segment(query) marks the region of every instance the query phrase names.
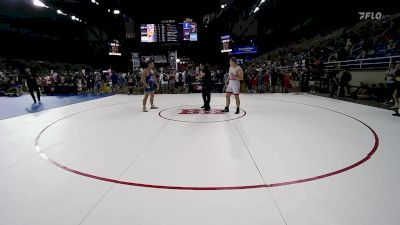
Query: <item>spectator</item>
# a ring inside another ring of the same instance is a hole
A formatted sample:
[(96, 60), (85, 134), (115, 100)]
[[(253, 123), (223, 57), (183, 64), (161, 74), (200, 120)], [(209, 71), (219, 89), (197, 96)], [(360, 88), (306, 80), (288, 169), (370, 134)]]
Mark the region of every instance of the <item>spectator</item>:
[(264, 66), (260, 69), (257, 79), (258, 93), (260, 93), (260, 94), (265, 92), (265, 87), (264, 78), (265, 68), (263, 68)]
[(168, 83), (169, 81), (169, 77), (168, 75), (169, 71), (163, 71), (163, 74), (162, 72), (160, 78), (161, 82), (162, 92), (164, 94), (169, 93)]
[(377, 84), (379, 85), (371, 84), (371, 98), (375, 99), (376, 100), (381, 103), (383, 103), (385, 101), (386, 95), (385, 85), (382, 83)]
[(270, 90), (270, 76), (268, 72), (268, 70), (266, 67), (263, 72), (264, 83), (265, 91), (266, 92)]
[(292, 88), (292, 93), (297, 94), (298, 94), (299, 90), (299, 76), (297, 72), (297, 69), (294, 69), (292, 72), (291, 76), (292, 76), (291, 84)]
[(133, 94), (133, 89), (135, 85), (133, 74), (129, 74), (129, 72), (127, 76), (128, 82), (127, 84), (128, 88), (128, 95)]
[(119, 89), (119, 79), (118, 74), (117, 74), (114, 72), (112, 72), (111, 75), (111, 85), (112, 93), (114, 94), (118, 93)]
[(119, 93), (126, 93), (126, 73), (118, 73), (118, 79), (119, 89)]
[(90, 73), (87, 79), (87, 86), (88, 92), (93, 93), (94, 89), (94, 82), (95, 84), (94, 78), (94, 74), (92, 73)]
[(172, 94), (174, 93), (175, 86), (177, 74), (176, 75), (174, 71), (171, 71), (171, 72), (168, 77), (169, 77), (169, 93)]
[[(386, 75), (385, 79), (386, 83), (386, 91), (387, 89), (386, 98), (386, 104), (389, 104), (390, 100), (391, 100), (394, 93), (395, 78), (394, 78), (396, 70), (395, 65), (396, 65), (393, 61), (390, 65), (390, 68), (386, 71)], [(398, 107), (398, 104), (394, 106), (394, 107)]]
[(178, 93), (182, 93), (183, 84), (184, 78), (186, 74), (186, 71), (182, 72), (179, 72), (176, 80), (177, 83)]
[(349, 82), (350, 82), (352, 78), (350, 73), (345, 69), (343, 69), (339, 74), (339, 81), (338, 96), (342, 96), (342, 90), (344, 90), (344, 95), (347, 97), (351, 95), (349, 95), (350, 91), (350, 87)]
[(26, 79), (28, 88), (34, 102), (35, 103), (37, 102), (35, 96), (34, 97), (34, 92), (36, 92), (37, 98), (40, 103), (41, 101), (40, 96), (40, 92), (39, 87), (37, 82), (37, 78), (36, 74), (34, 75), (28, 67), (25, 71), (26, 73)]
[(400, 94), (399, 90), (400, 68), (400, 64), (398, 63), (395, 68), (396, 68), (396, 70), (394, 75), (395, 85), (395, 90), (393, 94), (393, 97), (395, 104), (392, 108), (392, 109), (396, 109), (400, 108), (399, 103), (399, 98)]
[(307, 93), (309, 90), (309, 85), (310, 77), (311, 77), (309, 69), (307, 67), (305, 68), (304, 69), (301, 74), (301, 92), (303, 92)]
[(278, 79), (278, 75), (277, 71), (273, 68), (271, 71), (270, 75), (271, 77), (271, 92), (274, 93), (276, 92), (276, 90)]
[[(397, 103), (399, 106), (400, 98), (400, 64), (397, 64), (396, 67), (397, 69), (395, 73), (395, 84), (396, 88), (395, 95), (394, 97), (396, 101), (397, 99)], [(396, 116), (400, 116), (400, 107), (398, 107), (397, 111), (392, 115)]]
[(351, 39), (347, 39), (346, 45), (345, 46), (345, 50), (348, 54), (349, 55), (350, 55), (352, 46), (352, 44), (350, 40)]
[(102, 94), (102, 82), (101, 75), (97, 72), (95, 73), (94, 82), (94, 91), (96, 95)]
[(284, 88), (283, 92), (285, 93), (288, 93), (290, 91), (291, 87), (291, 74), (288, 72), (284, 72), (283, 75), (283, 90)]
[(331, 71), (328, 76), (329, 81), (330, 85), (330, 97), (333, 97), (334, 94), (337, 93), (339, 85), (339, 79), (337, 71)]
[(316, 86), (316, 78), (313, 73), (309, 73), (309, 93), (314, 94), (315, 94)]
[(363, 82), (360, 82), (360, 85), (354, 93), (354, 99), (368, 99), (370, 98), (371, 90), (369, 86)]
[(76, 85), (78, 93), (78, 94), (82, 94), (82, 89), (83, 87), (82, 80), (79, 76), (76, 80)]

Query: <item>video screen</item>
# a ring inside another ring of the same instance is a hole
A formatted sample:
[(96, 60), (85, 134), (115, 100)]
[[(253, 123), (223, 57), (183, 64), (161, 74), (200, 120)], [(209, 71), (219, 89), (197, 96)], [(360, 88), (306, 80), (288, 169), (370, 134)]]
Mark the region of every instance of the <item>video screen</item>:
[(183, 25), (183, 40), (186, 41), (198, 41), (198, 36), (197, 23), (195, 22), (184, 22)]
[(141, 42), (144, 43), (150, 43), (157, 42), (157, 38), (156, 25), (154, 24), (142, 24), (141, 27)]
[(177, 24), (171, 23), (167, 23), (169, 24), (161, 25), (165, 27), (165, 31), (164, 32), (166, 37), (166, 41), (169, 42), (175, 42), (179, 41), (179, 32), (177, 26)]
[(192, 22), (191, 24), (190, 33), (190, 41), (198, 41), (198, 37), (197, 24), (196, 22)]
[(232, 49), (230, 45), (231, 39), (230, 35), (223, 35), (225, 36), (221, 36), (221, 53), (230, 52), (232, 52)]
[(120, 44), (119, 43), (117, 40), (112, 41), (109, 45), (109, 55), (121, 56), (121, 53), (119, 51)]
[(176, 23), (173, 21), (163, 21), (159, 24), (141, 24), (141, 43), (168, 42), (191, 41), (198, 41), (198, 28), (196, 22), (190, 22)]

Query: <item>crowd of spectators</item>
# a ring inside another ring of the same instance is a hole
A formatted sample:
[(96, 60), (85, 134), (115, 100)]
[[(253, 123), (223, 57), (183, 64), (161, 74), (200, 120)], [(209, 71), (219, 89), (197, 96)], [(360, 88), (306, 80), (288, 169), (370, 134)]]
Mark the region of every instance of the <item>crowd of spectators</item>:
[[(245, 93), (289, 92), (298, 93), (304, 92), (308, 93), (323, 92), (330, 93), (330, 96), (346, 96), (355, 98), (372, 99), (387, 104), (392, 101), (393, 89), (393, 75), (398, 69), (395, 62), (391, 62), (391, 67), (387, 72), (386, 83), (370, 84), (363, 82), (358, 86), (352, 88), (349, 84), (352, 78), (351, 73), (345, 69), (341, 68), (326, 70), (323, 65), (327, 62), (357, 59), (361, 58), (400, 55), (399, 47), (400, 35), (400, 14), (386, 18), (382, 21), (363, 21), (351, 27), (339, 29), (324, 37), (319, 36), (310, 40), (304, 40), (269, 52), (243, 65), (244, 73), (244, 80), (241, 85), (241, 91)], [(49, 95), (88, 94), (143, 94), (143, 85), (141, 81), (141, 71), (127, 72), (117, 72), (110, 69), (104, 70), (96, 70), (86, 67), (82, 67), (55, 69), (37, 67), (32, 70), (42, 94)], [(198, 68), (195, 64), (184, 69), (176, 70), (169, 68), (156, 68), (154, 72), (161, 84), (158, 93), (168, 94), (179, 93), (188, 93), (201, 91), (201, 82), (195, 79), (198, 74)], [(26, 74), (24, 74), (24, 66), (14, 67), (0, 65), (0, 95), (18, 96), (27, 90)], [(210, 66), (213, 88), (212, 92), (223, 92), (227, 82), (227, 68), (219, 66)]]

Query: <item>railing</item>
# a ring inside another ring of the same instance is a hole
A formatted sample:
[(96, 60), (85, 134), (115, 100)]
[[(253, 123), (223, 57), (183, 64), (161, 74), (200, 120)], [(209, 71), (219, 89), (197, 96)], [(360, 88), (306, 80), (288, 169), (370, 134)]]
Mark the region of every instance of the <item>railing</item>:
[(350, 60), (342, 61), (328, 62), (324, 63), (324, 68), (327, 69), (339, 69), (343, 68), (350, 69), (366, 69), (370, 70), (375, 69), (386, 69), (390, 67), (391, 62), (395, 62), (393, 61), (399, 62), (400, 60), (400, 55), (396, 56), (378, 57), (373, 58), (369, 58)]
[(362, 41), (358, 43), (353, 46), (351, 50), (351, 54), (349, 55), (353, 55), (361, 53), (361, 49), (363, 48), (364, 42), (365, 41)]
[[(385, 70), (389, 68), (391, 63), (392, 62), (396, 62), (400, 63), (400, 55), (396, 55), (398, 56), (377, 57), (373, 58), (369, 58), (350, 60), (341, 61), (325, 62), (324, 65), (324, 69), (328, 70), (346, 68), (346, 69), (359, 70), (374, 70), (378, 69), (381, 70)], [(276, 67), (279, 69), (292, 69), (295, 67), (293, 66), (285, 66), (281, 67)]]

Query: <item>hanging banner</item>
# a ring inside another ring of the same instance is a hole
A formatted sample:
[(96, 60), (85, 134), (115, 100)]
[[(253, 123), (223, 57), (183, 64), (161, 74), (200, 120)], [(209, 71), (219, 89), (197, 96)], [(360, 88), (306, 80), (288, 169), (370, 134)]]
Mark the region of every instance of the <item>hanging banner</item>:
[(176, 70), (177, 68), (177, 51), (171, 51), (169, 52), (168, 53), (169, 58), (168, 56), (169, 61), (170, 69), (172, 69)]
[(132, 56), (133, 70), (140, 70), (140, 60), (139, 53), (135, 52), (134, 53), (133, 51)]

